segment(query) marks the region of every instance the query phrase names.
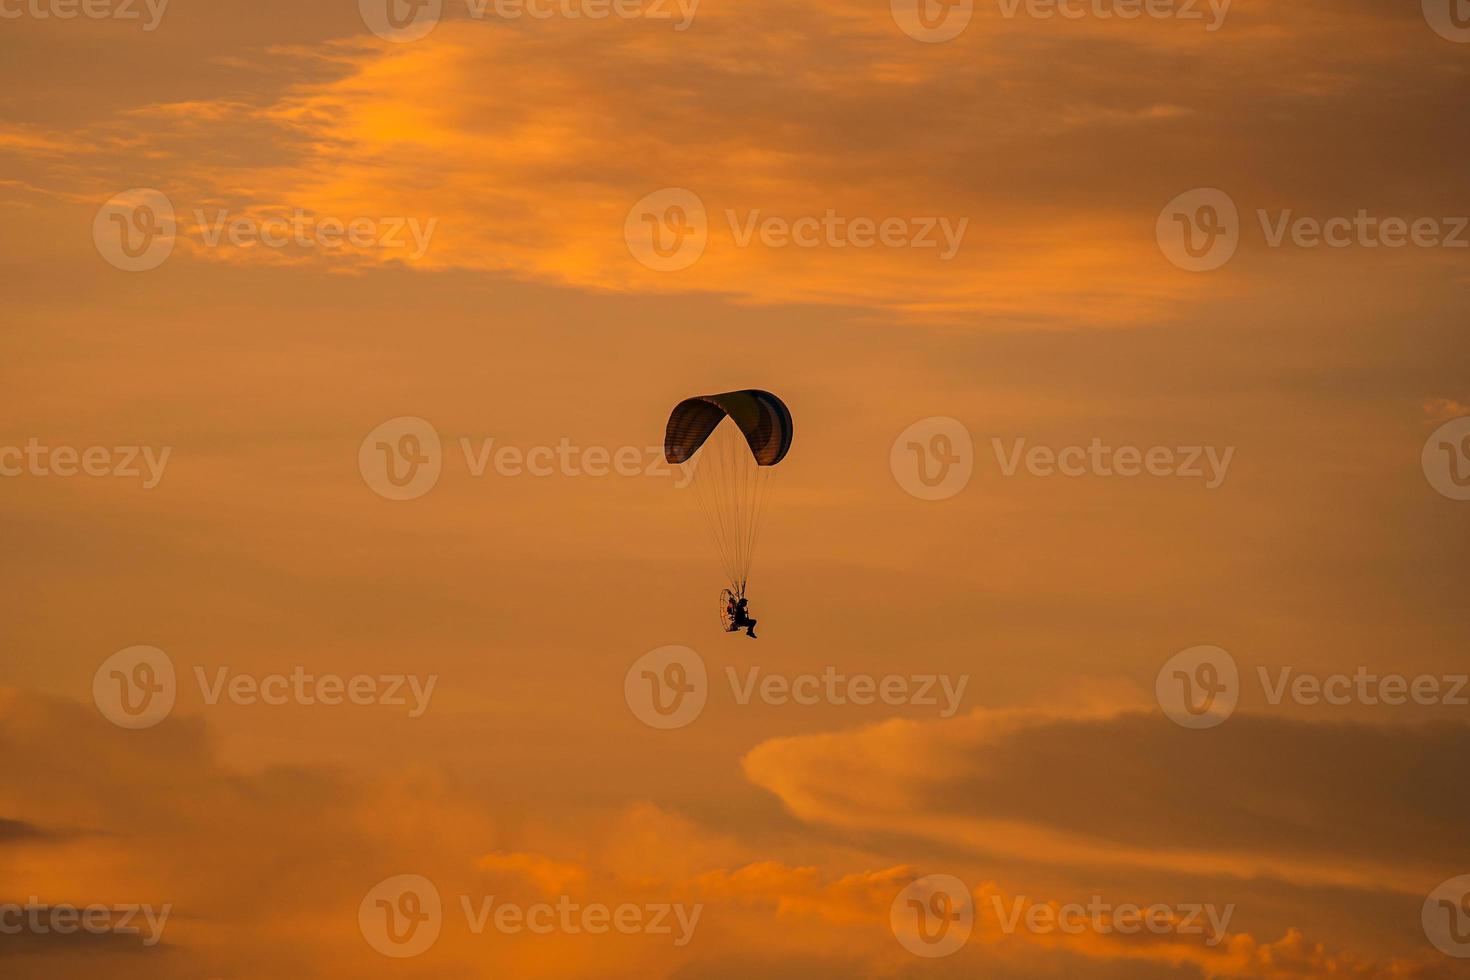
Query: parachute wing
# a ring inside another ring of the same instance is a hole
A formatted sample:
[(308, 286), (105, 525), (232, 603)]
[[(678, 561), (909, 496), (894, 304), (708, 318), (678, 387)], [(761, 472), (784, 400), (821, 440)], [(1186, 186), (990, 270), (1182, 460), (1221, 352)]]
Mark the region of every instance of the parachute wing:
[(785, 458), (793, 438), (792, 418), (785, 404), (773, 394), (755, 388), (714, 395), (697, 396), (684, 400), (672, 411), (666, 431), (665, 450), (667, 462), (680, 465), (692, 458), (724, 419), (731, 419), (744, 436), (752, 455), (760, 466), (774, 466)]
[(792, 416), (783, 402), (768, 391), (748, 389), (685, 399), (673, 409), (666, 428), (665, 455), (668, 462), (680, 468), (700, 508), (734, 594), (743, 597), (774, 467), (786, 457), (793, 439)]

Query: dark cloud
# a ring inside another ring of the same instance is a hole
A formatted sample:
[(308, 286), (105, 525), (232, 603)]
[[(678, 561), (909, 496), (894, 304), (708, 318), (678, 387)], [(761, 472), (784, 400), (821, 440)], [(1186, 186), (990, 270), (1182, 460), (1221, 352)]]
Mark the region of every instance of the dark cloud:
[(4, 818), (0, 818), (0, 845), (23, 842), (44, 841), (52, 838), (53, 834), (46, 832), (36, 825), (22, 821)]
[[(82, 955), (104, 953), (110, 956), (129, 953), (142, 953), (151, 956), (163, 956), (169, 949), (166, 940), (146, 946), (143, 941), (148, 934), (146, 921), (139, 915), (127, 928), (137, 928), (139, 932), (117, 931), (117, 914), (110, 915), (111, 926), (96, 930), (81, 928), (76, 924), (77, 910), (86, 908), (87, 902), (70, 905), (35, 905), (0, 900), (0, 908), (6, 909), (5, 924), (9, 927), (22, 926), (18, 932), (0, 937), (0, 962), (10, 956), (41, 955), (59, 953)], [(58, 910), (73, 921), (68, 931), (59, 931), (46, 924)], [(42, 922), (44, 929), (31, 928), (32, 920)]]
[(1131, 845), (1186, 848), (1208, 841), (1211, 847), (1318, 855), (1350, 854), (1365, 858), (1470, 866), (1470, 843), (1463, 834), (1464, 816), (1470, 807), (1470, 727), (1448, 724), (1390, 727), (1356, 723), (1319, 723), (1239, 713), (1219, 728), (1205, 732), (1185, 731), (1162, 716), (1138, 713), (1103, 720), (1048, 720), (986, 742), (924, 795), (934, 809), (1030, 822)]
[[(973, 847), (987, 824), (1026, 826), (1050, 839), (1082, 842), (1104, 864), (1112, 847), (1138, 853), (1214, 855), (1243, 874), (1263, 873), (1277, 860), (1285, 876), (1302, 867), (1361, 878), (1377, 867), (1405, 872), (1390, 888), (1419, 876), (1426, 887), (1470, 864), (1470, 844), (1463, 836), (1463, 817), (1470, 805), (1470, 726), (1444, 723), (1388, 726), (1356, 722), (1323, 723), (1239, 712), (1216, 730), (1186, 731), (1159, 714), (1139, 712), (1089, 718), (974, 715), (936, 724), (895, 723), (850, 733), (774, 740), (754, 749), (747, 758), (747, 771), (805, 816), (904, 835), (928, 823), (977, 828), (974, 837), (956, 836)], [(1049, 860), (1044, 846), (1026, 855), (1039, 862)], [(833, 774), (863, 773), (849, 785)], [(909, 801), (909, 810), (895, 811), (898, 800)]]

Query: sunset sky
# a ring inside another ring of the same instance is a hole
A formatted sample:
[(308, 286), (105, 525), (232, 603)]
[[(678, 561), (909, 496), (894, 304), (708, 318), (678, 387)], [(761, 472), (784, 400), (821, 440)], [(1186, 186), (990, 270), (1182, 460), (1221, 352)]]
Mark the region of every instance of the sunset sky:
[[(253, 0), (0, 0), (0, 270), (4, 286), (0, 484), (7, 561), (0, 563), (0, 978), (290, 978), (803, 978), (1470, 978), (1470, 611), (1465, 592), (1470, 519), (1470, 0), (865, 0)], [(681, 398), (748, 388), (776, 392), (792, 412), (796, 440), (775, 471), (748, 592), (760, 639), (721, 633), (716, 598), (726, 583), (679, 476), (662, 463), (665, 421)], [(486, 907), (666, 910), (670, 931), (501, 927)], [(669, 658), (703, 665), (693, 717), (660, 728), (638, 694)], [(64, 932), (44, 924), (65, 906), (106, 908), (106, 927)], [(423, 453), (419, 483), (396, 484), (378, 447)], [(1077, 929), (1047, 928), (1045, 909), (1109, 907)], [(1159, 931), (1119, 929), (1125, 906), (1169, 910)], [(1187, 687), (1223, 678), (1223, 702), (1199, 715)]]

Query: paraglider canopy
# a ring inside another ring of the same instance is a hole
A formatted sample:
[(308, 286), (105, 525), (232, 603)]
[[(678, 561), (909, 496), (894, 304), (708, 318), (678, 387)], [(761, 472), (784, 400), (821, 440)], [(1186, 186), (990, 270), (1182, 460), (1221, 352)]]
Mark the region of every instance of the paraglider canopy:
[(793, 434), (791, 415), (782, 401), (771, 393), (756, 388), (713, 395), (696, 396), (679, 403), (671, 414), (666, 431), (665, 452), (667, 461), (672, 464), (682, 464), (694, 455), (727, 416), (741, 431), (757, 464), (761, 466), (772, 466), (784, 459), (791, 445)]
[(786, 457), (793, 439), (792, 417), (784, 403), (772, 393), (754, 388), (685, 399), (674, 408), (666, 425), (665, 460), (686, 471), (729, 582), (732, 595), (737, 599), (744, 596), (773, 468)]

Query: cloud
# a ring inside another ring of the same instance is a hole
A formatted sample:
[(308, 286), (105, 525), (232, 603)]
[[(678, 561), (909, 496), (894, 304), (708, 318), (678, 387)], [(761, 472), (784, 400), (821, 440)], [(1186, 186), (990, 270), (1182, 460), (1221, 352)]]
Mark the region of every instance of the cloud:
[[(179, 253), (204, 262), (323, 264), (349, 272), (402, 261), (419, 270), (473, 270), (594, 291), (709, 294), (757, 303), (818, 303), (894, 318), (1031, 328), (1067, 328), (1158, 322), (1182, 306), (1240, 286), (1228, 269), (1208, 279), (1184, 275), (1164, 261), (1152, 237), (1158, 210), (1178, 189), (1227, 183), (1244, 206), (1273, 204), (1281, 189), (1299, 211), (1331, 201), (1344, 182), (1331, 176), (1275, 188), (1262, 183), (1260, 159), (1240, 157), (1241, 132), (1266, 128), (1269, 139), (1249, 139), (1250, 150), (1296, 160), (1312, 137), (1293, 122), (1328, 105), (1361, 116), (1381, 110), (1351, 72), (1391, 64), (1430, 85), (1449, 84), (1403, 45), (1430, 32), (1410, 18), (1339, 4), (1273, 5), (1270, 17), (1239, 9), (1226, 31), (1092, 19), (1077, 24), (988, 15), (952, 45), (918, 45), (900, 35), (882, 4), (826, 3), (795, 8), (774, 4), (734, 16), (705, 6), (695, 29), (680, 33), (657, 21), (551, 19), (532, 23), (451, 18), (415, 45), (348, 39), (273, 50), (275, 89), (252, 100), (221, 96), (140, 103), (116, 119), (65, 134), (12, 127), (0, 144), (21, 158), (71, 152), (67, 178), (52, 178), (58, 196), (116, 194), (115, 152), (150, 159), (156, 185), (173, 199), (185, 224)], [(219, 209), (261, 220), (302, 212), (315, 217), (438, 220), (429, 251), (413, 261), (403, 249), (352, 246), (287, 249), (210, 245), (197, 217)], [(710, 231), (703, 257), (681, 272), (651, 271), (632, 258), (622, 230), (636, 202), (669, 186), (688, 188), (702, 201)], [(860, 244), (770, 247), (744, 237), (766, 220), (830, 219), (846, 230), (859, 218), (939, 241), (934, 221), (967, 222), (958, 250)], [(823, 59), (799, 71), (771, 70), (798, 62), (820, 38)], [(1352, 48), (1317, 42), (1345, 31), (1363, 41)], [(1274, 101), (1267, 118), (1246, 108), (1264, 97)]]
[[(52, 940), (27, 941), (26, 976), (65, 975), (69, 968), (47, 955), (86, 956), (87, 970), (129, 977), (144, 969), (164, 977), (252, 972), (315, 978), (349, 968), (356, 977), (384, 976), (393, 964), (368, 950), (352, 924), (358, 901), (376, 881), (411, 870), (435, 881), (446, 907), (445, 931), (431, 954), (412, 964), (432, 976), (455, 972), (550, 976), (738, 977), (753, 953), (794, 963), (843, 964), (849, 975), (897, 975), (914, 963), (889, 932), (888, 911), (896, 895), (919, 873), (912, 865), (880, 863), (854, 867), (852, 853), (808, 865), (794, 864), (737, 835), (712, 833), (688, 817), (646, 803), (511, 832), (485, 803), (430, 772), (377, 781), (316, 769), (239, 771), (217, 760), (207, 728), (196, 720), (171, 718), (151, 731), (120, 732), (84, 705), (8, 692), (0, 700), (0, 747), (17, 765), (8, 803), (36, 816), (23, 831), (10, 821), (10, 887), (45, 904), (134, 901), (174, 905), (162, 947), (124, 950), (117, 938), (66, 944), (63, 954)], [(1066, 941), (1004, 933), (984, 900), (979, 933), (961, 961), (1013, 965), (1017, 976), (1066, 976), (1068, 956), (1099, 965), (1121, 958), (1171, 966), (1194, 962), (1205, 975), (1288, 977), (1284, 963), (1305, 962), (1300, 974), (1344, 961), (1296, 937), (1265, 944), (1237, 934), (1218, 950), (1100, 937)], [(462, 900), (536, 902), (563, 895), (602, 904), (677, 902), (702, 908), (694, 940), (681, 949), (655, 939), (588, 945), (582, 935), (473, 934), (461, 912)], [(65, 823), (97, 825), (102, 834), (40, 844), (33, 828)], [(65, 762), (76, 777), (59, 788), (41, 777)], [(872, 766), (869, 781), (875, 791), (889, 786), (891, 766)], [(497, 839), (523, 844), (475, 854), (475, 842)], [(1028, 731), (1019, 717), (999, 726), (998, 733)], [(976, 878), (980, 898), (1003, 892)]]
[[(799, 922), (786, 941), (807, 956), (823, 956), (839, 933), (860, 935), (869, 950), (887, 949), (886, 920), (865, 913), (883, 905), (889, 877), (853, 873), (825, 883), (819, 873), (752, 858), (760, 849), (708, 831), (692, 819), (646, 804), (583, 812), (521, 829), (498, 813), (496, 803), (435, 769), (373, 778), (322, 768), (239, 769), (221, 762), (210, 730), (200, 718), (172, 716), (154, 729), (128, 733), (108, 724), (92, 706), (10, 690), (0, 693), (0, 749), (11, 762), (4, 803), (34, 819), (7, 822), (7, 896), (28, 906), (145, 903), (173, 906), (162, 945), (125, 952), (117, 941), (25, 939), (27, 965), (17, 977), (179, 975), (399, 976), (403, 965), (372, 953), (356, 930), (357, 906), (368, 889), (385, 878), (410, 871), (433, 880), (445, 903), (444, 932), (430, 955), (407, 965), (412, 976), (495, 975), (664, 977), (694, 962), (716, 963), (769, 928), (773, 907)], [(586, 935), (473, 934), (461, 909), (488, 900), (529, 904), (566, 896), (581, 904), (703, 903), (695, 938), (683, 949), (658, 936), (617, 937), (589, 945)], [(42, 842), (33, 829), (53, 825), (97, 826), (96, 834)], [(43, 951), (83, 959), (60, 963)], [(7, 936), (0, 953), (20, 951)], [(488, 840), (512, 845), (486, 852)], [(46, 776), (68, 771), (64, 782)]]
[(770, 904), (778, 917), (816, 917), (832, 923), (847, 925), (881, 922), (894, 895), (913, 878), (911, 869), (902, 866), (878, 871), (846, 874), (834, 881), (825, 881), (820, 870), (814, 867), (792, 867), (779, 862), (769, 861), (749, 865), (730, 871), (721, 870), (708, 872), (694, 879), (693, 885), (700, 896), (712, 900)]
[(1430, 421), (1441, 422), (1460, 417), (1470, 415), (1470, 405), (1451, 398), (1436, 398), (1427, 400), (1422, 404), (1426, 416)]
[[(169, 950), (161, 943), (151, 947), (140, 941), (140, 936), (151, 936), (156, 923), (150, 924), (142, 913), (135, 909), (122, 911), (98, 908), (89, 911), (83, 906), (34, 904), (0, 897), (0, 909), (4, 910), (4, 924), (7, 929), (0, 947), (0, 963), (12, 955), (47, 958), (61, 956), (73, 962), (77, 956), (129, 956), (148, 955), (165, 956)], [(89, 914), (104, 925), (82, 928), (83, 914)], [(157, 917), (163, 910), (151, 910)]]
[(555, 896), (576, 888), (579, 892), (586, 885), (586, 868), (567, 862), (557, 861), (540, 854), (495, 852), (479, 858), (475, 863), (476, 868), (487, 873), (488, 878), (508, 878), (530, 884), (542, 895)]
[(15, 842), (27, 842), (47, 840), (53, 836), (34, 824), (23, 821), (0, 818), (0, 845)]
[[(1241, 713), (1209, 733), (1186, 732), (1159, 715), (1140, 712), (1081, 718), (982, 711), (947, 722), (892, 721), (853, 732), (774, 739), (755, 747), (743, 761), (748, 778), (776, 794), (800, 819), (894, 837), (914, 835), (979, 855), (1020, 854), (1040, 863), (1106, 867), (1128, 866), (1232, 877), (1287, 876), (1290, 880), (1424, 894), (1453, 867), (1470, 864), (1470, 849), (1459, 830), (1467, 802), (1464, 782), (1446, 777), (1454, 761), (1470, 753), (1470, 727), (1444, 724), (1397, 728), (1355, 723), (1320, 724)], [(1037, 778), (1042, 773), (1066, 773), (1065, 778)]]

